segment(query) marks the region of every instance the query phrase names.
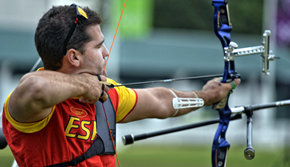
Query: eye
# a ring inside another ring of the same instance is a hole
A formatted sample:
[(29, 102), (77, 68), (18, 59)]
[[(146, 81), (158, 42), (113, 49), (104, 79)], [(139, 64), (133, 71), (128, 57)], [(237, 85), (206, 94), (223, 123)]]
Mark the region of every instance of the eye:
[(101, 47), (105, 44), (103, 43), (98, 45), (95, 47), (99, 49), (100, 48), (103, 48)]

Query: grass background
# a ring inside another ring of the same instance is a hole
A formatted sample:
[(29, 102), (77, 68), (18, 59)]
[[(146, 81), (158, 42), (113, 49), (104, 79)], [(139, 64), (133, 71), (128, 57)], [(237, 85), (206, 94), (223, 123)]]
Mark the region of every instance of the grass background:
[[(211, 146), (165, 146), (149, 145), (135, 146), (133, 145), (120, 150), (118, 153), (120, 161), (121, 167), (191, 167), (211, 167)], [(256, 148), (256, 157), (250, 161), (245, 159), (243, 155), (244, 146), (234, 146), (236, 147), (231, 147), (228, 153), (227, 164), (228, 167), (290, 167), (289, 160), (285, 159), (286, 154), (285, 149), (283, 148), (276, 150), (266, 150), (262, 148)], [(0, 167), (11, 167), (13, 161), (13, 157), (8, 147), (3, 150), (0, 150)], [(285, 162), (288, 161), (288, 164)]]
[[(211, 146), (174, 146), (176, 147), (168, 146), (139, 146), (127, 149), (120, 153), (119, 157), (121, 166), (130, 167), (189, 167), (189, 166), (196, 167), (211, 167)], [(276, 150), (277, 151), (269, 150), (265, 150), (262, 148), (256, 148), (256, 157), (252, 160), (246, 160), (243, 154), (244, 146), (236, 146), (231, 148), (228, 153), (227, 164), (228, 167), (283, 167), (286, 165), (284, 161), (284, 149)]]

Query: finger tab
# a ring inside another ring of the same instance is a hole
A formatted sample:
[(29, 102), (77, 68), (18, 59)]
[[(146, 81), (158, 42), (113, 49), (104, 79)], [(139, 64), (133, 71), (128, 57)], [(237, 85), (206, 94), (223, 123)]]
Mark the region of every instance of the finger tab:
[(100, 75), (96, 75), (99, 81), (101, 81), (101, 79)]
[(101, 98), (104, 94), (104, 89), (105, 87), (103, 83), (102, 85), (102, 92), (100, 96)]

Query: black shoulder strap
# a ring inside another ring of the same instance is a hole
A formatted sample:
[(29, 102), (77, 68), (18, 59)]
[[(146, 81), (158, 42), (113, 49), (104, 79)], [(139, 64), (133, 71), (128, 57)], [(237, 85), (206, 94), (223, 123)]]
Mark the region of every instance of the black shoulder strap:
[(102, 140), (98, 134), (97, 133), (97, 138), (96, 138), (91, 146), (87, 151), (87, 152), (76, 158), (70, 161), (65, 162), (48, 166), (46, 167), (62, 167), (71, 166), (75, 166), (79, 163), (83, 161), (96, 155), (101, 155), (103, 154), (105, 149), (104, 148), (104, 144)]

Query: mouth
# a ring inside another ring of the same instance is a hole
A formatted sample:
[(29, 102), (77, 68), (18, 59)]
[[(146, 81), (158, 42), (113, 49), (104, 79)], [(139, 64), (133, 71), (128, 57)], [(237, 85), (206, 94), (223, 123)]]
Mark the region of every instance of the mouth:
[(103, 66), (102, 75), (103, 75), (107, 77), (106, 66), (106, 58), (103, 64)]

